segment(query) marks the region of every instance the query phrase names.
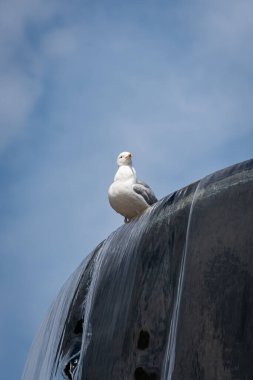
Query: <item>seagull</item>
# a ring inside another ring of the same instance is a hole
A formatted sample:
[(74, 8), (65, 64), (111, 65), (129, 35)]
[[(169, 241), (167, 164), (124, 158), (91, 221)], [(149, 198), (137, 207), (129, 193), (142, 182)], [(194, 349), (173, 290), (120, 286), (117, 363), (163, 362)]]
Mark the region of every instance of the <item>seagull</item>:
[(129, 152), (123, 152), (118, 155), (117, 160), (118, 169), (114, 178), (114, 182), (110, 186), (108, 192), (109, 202), (112, 208), (118, 213), (125, 217), (124, 218), (125, 223), (130, 222), (133, 218), (137, 216), (150, 206), (157, 202), (157, 198), (149, 186), (145, 183), (137, 179), (136, 171), (132, 165), (132, 154)]

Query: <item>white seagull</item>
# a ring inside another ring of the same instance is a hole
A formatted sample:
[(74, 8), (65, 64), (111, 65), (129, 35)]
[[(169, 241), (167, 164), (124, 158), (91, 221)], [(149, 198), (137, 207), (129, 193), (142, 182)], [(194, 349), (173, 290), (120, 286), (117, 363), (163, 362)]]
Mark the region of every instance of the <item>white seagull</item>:
[(118, 169), (114, 178), (114, 181), (109, 188), (108, 193), (110, 205), (115, 211), (125, 217), (125, 222), (129, 222), (133, 218), (140, 214), (147, 208), (158, 201), (150, 187), (144, 182), (137, 180), (136, 172), (132, 165), (132, 154), (129, 152), (121, 152), (117, 158)]

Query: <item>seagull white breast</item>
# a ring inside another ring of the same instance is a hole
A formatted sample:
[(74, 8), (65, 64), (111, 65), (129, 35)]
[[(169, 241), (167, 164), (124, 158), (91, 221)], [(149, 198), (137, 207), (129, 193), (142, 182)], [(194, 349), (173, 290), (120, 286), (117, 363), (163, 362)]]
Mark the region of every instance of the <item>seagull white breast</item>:
[[(143, 211), (158, 200), (156, 198), (149, 186), (144, 183), (137, 180), (136, 171), (132, 166), (131, 162), (127, 164), (121, 163), (114, 177), (114, 181), (109, 188), (108, 193), (109, 198), (109, 202), (112, 208), (118, 213), (122, 215), (129, 220), (135, 217), (143, 212)], [(129, 152), (123, 152), (120, 156), (122, 155), (124, 160), (124, 156), (129, 157)]]

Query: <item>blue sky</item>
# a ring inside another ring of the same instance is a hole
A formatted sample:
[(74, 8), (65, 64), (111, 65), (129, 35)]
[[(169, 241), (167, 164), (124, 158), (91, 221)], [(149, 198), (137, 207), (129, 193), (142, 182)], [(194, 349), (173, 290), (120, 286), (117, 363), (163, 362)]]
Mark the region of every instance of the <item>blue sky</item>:
[(2, 378), (20, 378), (29, 347), (42, 319), (61, 286), (86, 255), (103, 239), (123, 223), (123, 219), (110, 209), (107, 198), (107, 191), (116, 170), (115, 159), (119, 152), (126, 150), (133, 152), (134, 165), (140, 178), (149, 183), (160, 198), (214, 171), (252, 157), (253, 139), (253, 25), (252, 21), (253, 5), (251, 0), (174, 1), (156, 0), (134, 1), (22, 0), (3, 0), (0, 5), (0, 210), (1, 306), (0, 323), (2, 342), (0, 350)]

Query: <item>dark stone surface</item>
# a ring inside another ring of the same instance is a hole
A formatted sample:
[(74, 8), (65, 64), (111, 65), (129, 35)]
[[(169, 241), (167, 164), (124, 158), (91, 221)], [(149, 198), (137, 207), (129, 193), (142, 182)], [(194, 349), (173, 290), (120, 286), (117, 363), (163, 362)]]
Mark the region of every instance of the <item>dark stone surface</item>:
[[(225, 380), (229, 379), (244, 380), (253, 378), (253, 233), (253, 181), (249, 180), (250, 171), (244, 169), (244, 165), (239, 165), (211, 176), (204, 185), (203, 195), (199, 197), (193, 214), (186, 266), (187, 270), (185, 275), (184, 290), (182, 298), (177, 345), (176, 365), (173, 379), (220, 379)], [(249, 163), (244, 163), (247, 169)], [(214, 188), (218, 182), (219, 188)]]
[[(99, 246), (81, 266), (56, 301), (29, 356), (23, 380), (41, 380), (66, 378), (80, 380), (149, 380), (167, 379), (178, 380), (249, 380), (253, 378), (253, 186), (253, 159), (215, 173), (166, 197), (138, 219), (121, 227)], [(175, 359), (172, 376), (168, 377), (166, 370), (168, 362), (168, 341), (173, 313), (177, 297), (180, 305), (175, 346)], [(185, 263), (181, 297), (178, 285), (184, 257)], [(44, 336), (50, 333), (50, 340)], [(64, 296), (66, 304), (61, 302)]]

